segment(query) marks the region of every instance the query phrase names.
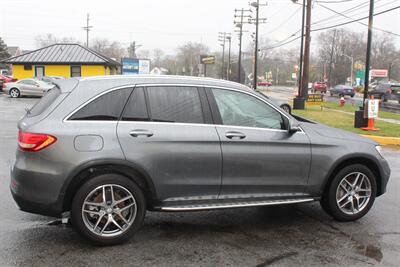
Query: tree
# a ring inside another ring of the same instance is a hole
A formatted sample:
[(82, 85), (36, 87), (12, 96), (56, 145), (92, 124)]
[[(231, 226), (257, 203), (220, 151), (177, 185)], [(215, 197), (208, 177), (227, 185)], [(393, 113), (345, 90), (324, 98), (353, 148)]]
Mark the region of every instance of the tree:
[(0, 60), (2, 60), (10, 57), (10, 54), (8, 53), (7, 46), (1, 37), (0, 38)]
[(152, 54), (152, 58), (153, 66), (158, 67), (162, 67), (161, 64), (162, 64), (162, 60), (165, 54), (163, 50), (158, 48), (157, 48), (153, 50)]
[(98, 38), (100, 39), (96, 39), (92, 40), (91, 44), (91, 49), (101, 54), (110, 58), (112, 58), (118, 61), (123, 57), (126, 55), (126, 49), (122, 47), (120, 43), (115, 41), (111, 42), (107, 39), (103, 38)]
[(177, 49), (177, 55), (178, 73), (183, 75), (198, 76), (200, 73), (200, 67), (199, 69), (200, 61), (200, 55), (209, 53), (209, 48), (205, 45), (201, 43), (193, 42), (188, 42)]
[(45, 35), (39, 35), (35, 37), (35, 40), (37, 48), (40, 48), (55, 44), (60, 43), (76, 43), (80, 44), (81, 43), (74, 38), (72, 37), (66, 37), (58, 38), (52, 34), (50, 33), (49, 33)]

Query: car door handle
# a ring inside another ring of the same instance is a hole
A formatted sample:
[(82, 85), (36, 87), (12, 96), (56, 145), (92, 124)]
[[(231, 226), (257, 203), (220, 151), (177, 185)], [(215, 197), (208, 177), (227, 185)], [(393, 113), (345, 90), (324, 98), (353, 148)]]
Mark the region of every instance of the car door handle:
[(131, 136), (134, 137), (144, 136), (149, 137), (153, 136), (153, 133), (147, 130), (141, 129), (134, 129), (136, 130), (132, 130), (130, 133)]
[(230, 132), (226, 132), (225, 135), (227, 138), (232, 139), (243, 139), (247, 136), (246, 135), (240, 132), (234, 131), (228, 131)]

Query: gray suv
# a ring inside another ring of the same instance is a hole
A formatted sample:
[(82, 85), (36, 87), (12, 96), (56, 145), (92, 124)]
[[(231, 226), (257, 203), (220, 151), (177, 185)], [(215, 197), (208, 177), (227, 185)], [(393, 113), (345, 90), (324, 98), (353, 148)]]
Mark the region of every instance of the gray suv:
[(46, 94), (18, 123), (19, 133), (16, 161), (11, 170), (11, 192), (16, 202), (23, 211), (58, 217), (70, 214), (72, 225), (84, 236), (94, 243), (108, 245), (119, 243), (131, 237), (142, 225), (146, 211), (190, 211), (242, 207), (276, 205), (320, 201), (323, 210), (339, 221), (353, 221), (365, 215), (371, 207), (376, 197), (385, 193), (390, 173), (389, 165), (382, 156), (377, 143), (354, 134), (331, 128), (288, 114), (266, 98), (240, 84), (213, 79), (170, 76), (109, 76), (55, 81), (57, 86)]

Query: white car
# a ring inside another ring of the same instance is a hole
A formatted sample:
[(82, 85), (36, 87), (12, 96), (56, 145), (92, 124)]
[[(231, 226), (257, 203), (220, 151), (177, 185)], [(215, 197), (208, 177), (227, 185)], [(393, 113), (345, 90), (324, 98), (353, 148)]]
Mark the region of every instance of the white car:
[(13, 98), (17, 98), (21, 96), (43, 96), (48, 90), (52, 89), (55, 85), (42, 81), (34, 79), (23, 79), (13, 83), (6, 83), (5, 85), (4, 92), (9, 95)]

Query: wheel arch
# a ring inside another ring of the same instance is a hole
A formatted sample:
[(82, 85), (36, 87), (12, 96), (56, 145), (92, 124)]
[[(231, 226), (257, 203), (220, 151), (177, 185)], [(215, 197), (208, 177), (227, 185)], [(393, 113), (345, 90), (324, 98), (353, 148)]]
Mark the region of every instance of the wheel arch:
[(338, 160), (336, 163), (329, 171), (324, 183), (322, 187), (322, 193), (326, 192), (329, 185), (339, 171), (345, 167), (350, 165), (357, 164), (361, 164), (365, 166), (371, 170), (374, 175), (376, 179), (377, 189), (377, 196), (383, 195), (382, 188), (382, 182), (381, 171), (377, 162), (372, 158), (365, 155), (354, 155)]
[(135, 164), (124, 160), (101, 160), (97, 161), (91, 161), (83, 164), (74, 171), (68, 178), (64, 184), (62, 192), (63, 192), (60, 196), (60, 201), (62, 204), (62, 212), (69, 211), (71, 207), (72, 200), (76, 192), (80, 187), (83, 184), (95, 176), (101, 174), (110, 173), (114, 173), (122, 175), (133, 181), (142, 189), (149, 207), (150, 208), (154, 205), (157, 198), (154, 185), (149, 175), (141, 168)]

